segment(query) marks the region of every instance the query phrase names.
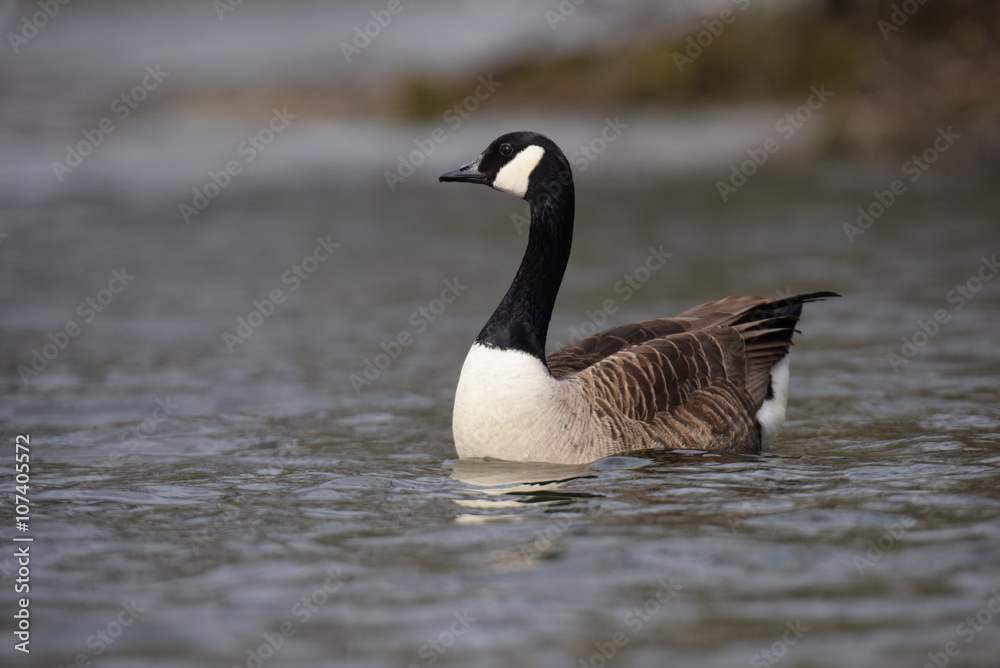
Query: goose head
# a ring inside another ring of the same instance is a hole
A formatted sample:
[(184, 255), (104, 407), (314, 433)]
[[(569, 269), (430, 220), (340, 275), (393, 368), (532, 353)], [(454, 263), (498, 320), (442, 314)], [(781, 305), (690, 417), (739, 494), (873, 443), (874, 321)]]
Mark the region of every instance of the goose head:
[(556, 199), (567, 194), (572, 195), (572, 175), (570, 166), (564, 154), (552, 140), (538, 133), (519, 131), (505, 134), (496, 139), (473, 161), (455, 170), (444, 173), (438, 179), (443, 182), (464, 182), (484, 184), (526, 200), (530, 203), (538, 203), (550, 198)]

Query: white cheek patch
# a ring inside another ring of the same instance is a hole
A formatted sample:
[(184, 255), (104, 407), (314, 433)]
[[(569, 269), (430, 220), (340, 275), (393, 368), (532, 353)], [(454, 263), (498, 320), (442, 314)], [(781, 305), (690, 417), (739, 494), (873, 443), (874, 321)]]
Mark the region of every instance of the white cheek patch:
[(538, 165), (544, 154), (544, 149), (540, 146), (532, 145), (523, 149), (497, 173), (492, 186), (498, 190), (523, 198), (527, 192), (530, 176), (534, 168)]

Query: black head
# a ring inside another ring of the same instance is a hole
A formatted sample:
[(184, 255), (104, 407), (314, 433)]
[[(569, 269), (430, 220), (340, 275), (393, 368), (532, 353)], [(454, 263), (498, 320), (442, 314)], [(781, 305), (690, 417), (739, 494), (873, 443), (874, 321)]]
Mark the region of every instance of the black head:
[(539, 201), (548, 196), (555, 198), (564, 193), (572, 194), (572, 173), (566, 157), (556, 144), (543, 135), (533, 132), (519, 131), (505, 134), (494, 140), (478, 158), (465, 166), (441, 175), (438, 179), (443, 182), (466, 182), (486, 184), (498, 190), (512, 194), (531, 202)]

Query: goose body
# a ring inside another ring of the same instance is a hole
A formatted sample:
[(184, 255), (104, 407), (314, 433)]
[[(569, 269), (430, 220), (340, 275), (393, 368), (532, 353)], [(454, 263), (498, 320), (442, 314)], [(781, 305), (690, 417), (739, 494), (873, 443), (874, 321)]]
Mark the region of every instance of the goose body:
[(465, 360), (456, 393), (453, 420), (454, 439), (459, 457), (490, 457), (507, 460), (578, 464), (629, 451), (659, 448), (681, 448), (756, 453), (774, 437), (785, 417), (788, 383), (788, 352), (803, 303), (837, 294), (823, 291), (776, 300), (742, 296), (707, 303), (676, 316), (616, 326), (549, 354), (544, 353), (546, 333), (569, 256), (572, 239), (575, 199), (571, 169), (562, 151), (543, 134), (516, 131), (497, 138), (475, 161), (441, 176), (439, 180), (480, 183), (525, 199), (532, 209), (528, 245), (512, 285), (476, 339)]

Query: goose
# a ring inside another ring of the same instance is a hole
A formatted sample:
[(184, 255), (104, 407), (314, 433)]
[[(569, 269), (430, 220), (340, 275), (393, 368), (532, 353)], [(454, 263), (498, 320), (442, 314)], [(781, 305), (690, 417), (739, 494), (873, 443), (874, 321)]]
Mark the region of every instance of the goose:
[(614, 326), (545, 356), (547, 330), (571, 250), (575, 208), (574, 184), (570, 165), (559, 147), (543, 134), (521, 131), (498, 136), (474, 161), (439, 176), (440, 181), (484, 184), (527, 201), (531, 212), (527, 246), (513, 282), (472, 345), (462, 367), (454, 401), (453, 432), (458, 457), (580, 465), (625, 452), (655, 449), (688, 449), (757, 454), (773, 440), (785, 417), (789, 375), (787, 354), (804, 303), (840, 295), (826, 290), (777, 299), (735, 295), (697, 306), (676, 316)]

